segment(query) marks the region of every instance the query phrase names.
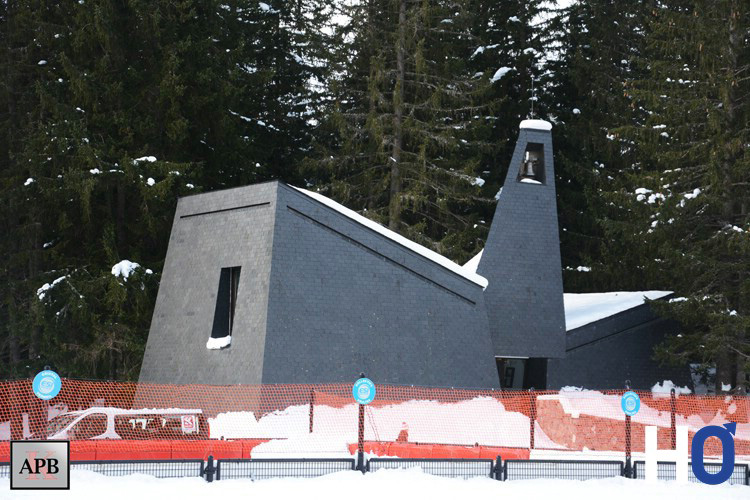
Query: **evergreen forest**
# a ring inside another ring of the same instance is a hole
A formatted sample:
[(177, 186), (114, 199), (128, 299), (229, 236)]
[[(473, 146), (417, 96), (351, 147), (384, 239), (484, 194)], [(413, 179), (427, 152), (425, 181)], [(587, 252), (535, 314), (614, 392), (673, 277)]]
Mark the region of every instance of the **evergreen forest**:
[(682, 334), (667, 339), (652, 355), (662, 363), (693, 363), (703, 370), (716, 369), (717, 391), (745, 392), (750, 372), (750, 4), (745, 0), (336, 0), (3, 0), (0, 11), (0, 378), (26, 378), (49, 365), (66, 377), (137, 380), (178, 197), (276, 179), (319, 192), (462, 265), (483, 248), (522, 119), (535, 118), (552, 122), (564, 284), (566, 292), (673, 290), (673, 299), (653, 304), (659, 314), (681, 322)]

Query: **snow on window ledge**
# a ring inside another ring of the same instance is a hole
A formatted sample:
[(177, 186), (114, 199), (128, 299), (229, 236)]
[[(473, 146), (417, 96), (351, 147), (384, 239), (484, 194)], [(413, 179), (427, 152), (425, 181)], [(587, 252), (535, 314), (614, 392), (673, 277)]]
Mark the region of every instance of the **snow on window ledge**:
[(219, 338), (210, 337), (206, 344), (206, 348), (210, 350), (218, 350), (227, 347), (231, 344), (231, 335)]

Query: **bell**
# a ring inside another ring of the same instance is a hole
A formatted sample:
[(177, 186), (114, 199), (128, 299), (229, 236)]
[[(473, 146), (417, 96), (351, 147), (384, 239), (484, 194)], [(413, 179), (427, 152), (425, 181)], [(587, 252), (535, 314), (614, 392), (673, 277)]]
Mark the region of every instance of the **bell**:
[(535, 179), (536, 177), (535, 169), (534, 167), (537, 159), (533, 158), (527, 151), (526, 155), (526, 159), (525, 159), (522, 173), (522, 177), (527, 178)]

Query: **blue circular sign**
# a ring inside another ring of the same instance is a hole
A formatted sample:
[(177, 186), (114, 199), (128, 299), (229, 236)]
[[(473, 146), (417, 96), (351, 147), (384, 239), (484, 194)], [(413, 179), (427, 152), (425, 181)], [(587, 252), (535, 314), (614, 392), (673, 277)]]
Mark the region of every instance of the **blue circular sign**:
[(34, 378), (32, 386), (34, 394), (39, 398), (43, 400), (49, 400), (57, 396), (61, 388), (61, 379), (56, 372), (49, 370), (45, 370), (38, 373)]
[(357, 403), (364, 405), (368, 404), (374, 400), (376, 392), (374, 383), (369, 378), (360, 378), (354, 383), (352, 393), (354, 398)]
[(639, 396), (633, 391), (629, 391), (622, 395), (621, 406), (624, 413), (629, 416), (633, 416), (637, 414), (640, 408), (640, 404), (641, 404)]

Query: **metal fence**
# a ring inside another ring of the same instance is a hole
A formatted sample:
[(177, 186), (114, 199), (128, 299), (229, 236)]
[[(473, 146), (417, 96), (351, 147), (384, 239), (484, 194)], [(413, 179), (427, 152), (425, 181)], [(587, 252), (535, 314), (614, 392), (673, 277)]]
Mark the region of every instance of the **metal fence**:
[(72, 461), (70, 465), (71, 470), (89, 470), (107, 476), (123, 476), (133, 474), (145, 474), (160, 478), (197, 477), (201, 477), (204, 473), (204, 462), (200, 460), (133, 460), (131, 461)]
[(493, 460), (487, 459), (409, 459), (387, 458), (372, 458), (367, 463), (366, 472), (374, 472), (381, 469), (396, 469), (419, 468), (425, 473), (438, 476), (449, 477), (469, 478), (474, 477), (494, 477), (495, 468)]
[(503, 475), (502, 480), (518, 480), (547, 478), (581, 480), (596, 479), (624, 476), (624, 463), (620, 461), (567, 460), (506, 460), (502, 468)]
[[(209, 481), (213, 480), (245, 478), (255, 480), (274, 478), (313, 478), (337, 472), (359, 470), (354, 459), (220, 459), (214, 464), (213, 458), (209, 457), (208, 466), (201, 460), (71, 461), (71, 470), (88, 470), (109, 476), (122, 476), (132, 474), (146, 474), (159, 478), (204, 477)], [(405, 469), (418, 467), (425, 473), (438, 476), (460, 478), (487, 477), (499, 480), (550, 479), (585, 480), (625, 476), (625, 464), (619, 461), (573, 460), (511, 460), (501, 461), (499, 456), (497, 461), (486, 459), (419, 459), (373, 458), (365, 463), (363, 472), (373, 472), (383, 469)], [(750, 466), (744, 463), (735, 465), (728, 483), (739, 485), (750, 485)], [(675, 462), (658, 462), (658, 480), (676, 480)], [(633, 479), (644, 479), (645, 461), (636, 461), (633, 465), (632, 475)], [(0, 478), (8, 478), (10, 474), (10, 463), (0, 461)], [(706, 471), (715, 475), (721, 468), (721, 463), (705, 463)], [(695, 483), (699, 481), (689, 468), (689, 480)]]
[(221, 459), (217, 461), (216, 480), (226, 479), (247, 478), (255, 480), (274, 478), (286, 478), (290, 477), (301, 478), (311, 478), (342, 471), (350, 471), (355, 470), (355, 459)]
[[(750, 485), (750, 473), (748, 464), (735, 464), (733, 472), (728, 481), (729, 484), (746, 485)], [(657, 476), (659, 480), (676, 480), (676, 466), (675, 462), (658, 462), (657, 467)], [(645, 479), (645, 461), (635, 461), (633, 469), (633, 479)], [(717, 474), (721, 469), (722, 463), (704, 463), (705, 470), (710, 474)], [(688, 480), (695, 483), (701, 482), (695, 477), (691, 466), (692, 462), (690, 462), (688, 472)]]

